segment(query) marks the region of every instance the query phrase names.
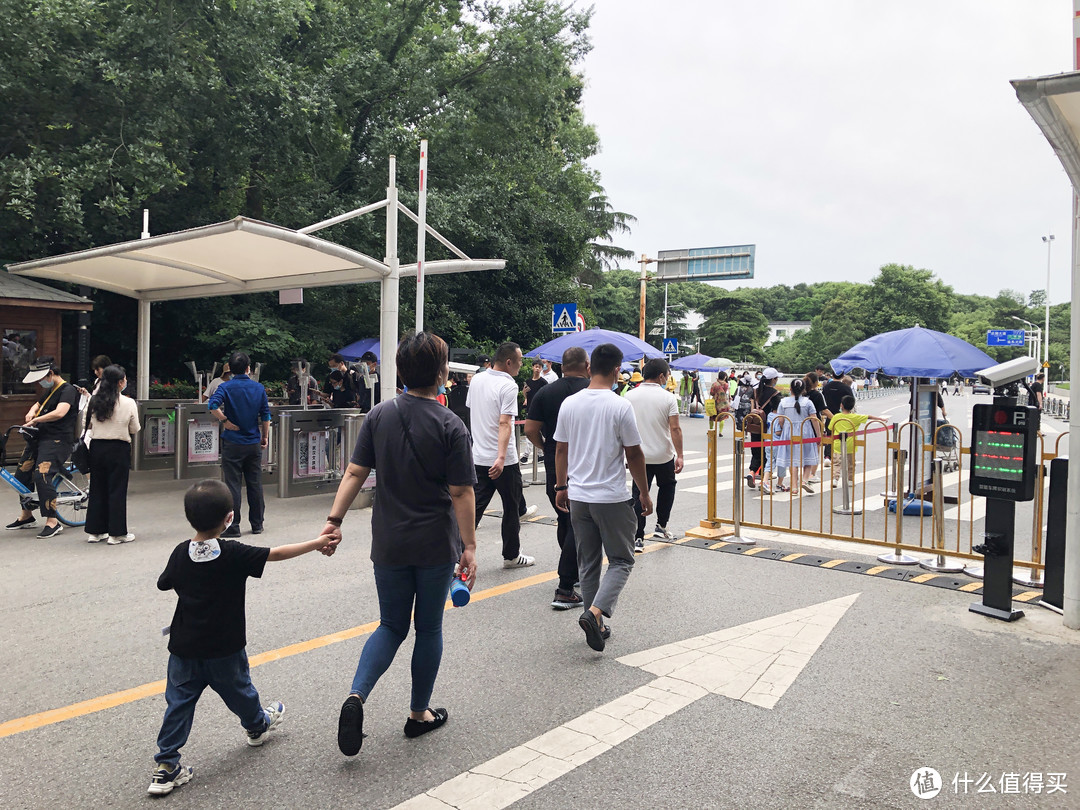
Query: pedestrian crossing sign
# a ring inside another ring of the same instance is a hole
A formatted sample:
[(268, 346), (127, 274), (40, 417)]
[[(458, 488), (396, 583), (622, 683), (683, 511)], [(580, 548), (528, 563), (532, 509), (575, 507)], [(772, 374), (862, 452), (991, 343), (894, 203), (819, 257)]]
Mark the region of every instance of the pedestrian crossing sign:
[(665, 354), (678, 354), (678, 340), (673, 338), (665, 338), (662, 342), (662, 352)]
[(574, 302), (564, 304), (556, 304), (553, 306), (552, 321), (552, 329), (553, 333), (567, 333), (576, 331), (577, 321), (577, 306)]

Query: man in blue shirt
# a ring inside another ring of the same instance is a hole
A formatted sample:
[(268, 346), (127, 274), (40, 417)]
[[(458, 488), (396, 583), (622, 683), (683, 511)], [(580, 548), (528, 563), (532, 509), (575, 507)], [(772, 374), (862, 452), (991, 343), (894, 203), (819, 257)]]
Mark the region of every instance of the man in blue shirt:
[(247, 375), (251, 360), (244, 352), (236, 352), (228, 359), (233, 378), (220, 385), (211, 397), (208, 404), (210, 411), (223, 425), (221, 460), (224, 481), (232, 496), (234, 507), (235, 521), (221, 537), (240, 537), (239, 518), (241, 511), (241, 476), (246, 483), (251, 529), (255, 535), (263, 532), (265, 507), (261, 481), (262, 450), (267, 447), (270, 412), (265, 388)]

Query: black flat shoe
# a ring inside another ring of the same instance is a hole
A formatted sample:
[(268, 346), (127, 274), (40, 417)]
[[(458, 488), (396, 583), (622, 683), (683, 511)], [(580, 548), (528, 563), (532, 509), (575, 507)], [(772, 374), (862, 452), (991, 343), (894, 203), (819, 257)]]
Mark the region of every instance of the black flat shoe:
[(364, 735), (362, 731), (363, 723), (363, 704), (359, 697), (351, 694), (344, 703), (340, 711), (337, 737), (339, 749), (345, 756), (356, 756), (361, 749)]
[(579, 626), (584, 630), (587, 642), (590, 648), (599, 652), (603, 651), (605, 647), (606, 638), (603, 633), (603, 629), (596, 617), (591, 610), (585, 610), (579, 619)]
[(444, 725), (448, 719), (448, 711), (444, 708), (429, 709), (434, 716), (434, 719), (429, 721), (420, 721), (409, 718), (404, 727), (404, 732), (406, 737), (413, 738), (419, 737)]

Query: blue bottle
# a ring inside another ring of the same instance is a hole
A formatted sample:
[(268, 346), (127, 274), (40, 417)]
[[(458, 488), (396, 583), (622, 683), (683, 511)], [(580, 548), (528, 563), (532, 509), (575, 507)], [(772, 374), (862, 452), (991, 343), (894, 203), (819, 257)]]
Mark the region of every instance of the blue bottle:
[(465, 577), (463, 574), (461, 578), (455, 577), (452, 580), (450, 590), (451, 601), (455, 607), (460, 607), (468, 604), (470, 600), (471, 594), (469, 589), (465, 582)]

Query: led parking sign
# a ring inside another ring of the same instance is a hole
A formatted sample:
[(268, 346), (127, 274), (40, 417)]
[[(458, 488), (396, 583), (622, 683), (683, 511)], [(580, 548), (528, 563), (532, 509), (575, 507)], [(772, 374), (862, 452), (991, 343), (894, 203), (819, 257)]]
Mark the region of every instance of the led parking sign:
[(1022, 501), (1032, 500), (1037, 469), (1036, 452), (1040, 414), (1036, 407), (999, 404), (974, 406), (972, 424), (971, 465), (968, 490), (974, 495), (1005, 500)]

